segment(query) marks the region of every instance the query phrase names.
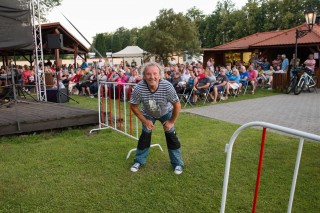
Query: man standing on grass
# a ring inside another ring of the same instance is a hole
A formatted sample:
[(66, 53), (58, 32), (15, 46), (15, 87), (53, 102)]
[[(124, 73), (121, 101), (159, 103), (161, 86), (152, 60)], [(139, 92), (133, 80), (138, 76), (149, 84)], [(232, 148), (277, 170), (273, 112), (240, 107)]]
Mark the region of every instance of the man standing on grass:
[[(174, 125), (180, 111), (181, 106), (175, 90), (170, 82), (160, 79), (161, 73), (161, 69), (160, 65), (154, 62), (150, 62), (145, 65), (143, 69), (143, 79), (133, 90), (130, 102), (130, 106), (132, 110), (142, 123), (142, 132), (139, 139), (133, 166), (129, 169), (133, 172), (137, 172), (141, 166), (145, 164), (149, 151), (151, 143), (151, 136), (155, 121), (158, 120), (162, 123), (166, 138), (167, 146), (171, 163), (174, 169), (174, 174), (181, 174), (184, 164), (181, 158), (180, 142), (175, 132)], [(138, 105), (142, 103), (141, 111), (139, 110)]]

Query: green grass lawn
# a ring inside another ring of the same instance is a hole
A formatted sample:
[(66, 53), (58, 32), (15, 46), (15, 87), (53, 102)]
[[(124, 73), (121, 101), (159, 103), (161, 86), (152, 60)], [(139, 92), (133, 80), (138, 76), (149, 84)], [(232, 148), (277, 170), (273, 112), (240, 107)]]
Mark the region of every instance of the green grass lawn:
[[(128, 160), (124, 160), (129, 150), (136, 147), (136, 141), (109, 129), (100, 131), (95, 134), (89, 134), (91, 126), (66, 130), (46, 132), (25, 136), (10, 136), (0, 138), (0, 212), (188, 212), (219, 212), (220, 207), (225, 160), (224, 148), (233, 133), (240, 126), (181, 112), (176, 125), (177, 132), (182, 144), (183, 159), (186, 165), (183, 174), (179, 176), (175, 175), (171, 167), (166, 149), (165, 140), (161, 125), (157, 123), (153, 135), (153, 143), (160, 143), (165, 150), (161, 152), (158, 148), (152, 148), (146, 166), (136, 173), (132, 173), (129, 169), (133, 161), (133, 156)], [(299, 140), (271, 132), (267, 132), (265, 154), (257, 212), (285, 212), (287, 207), (296, 155)], [(260, 146), (261, 131), (256, 129), (249, 129), (242, 133), (234, 144), (227, 201), (226, 212), (249, 212), (252, 205)], [(292, 212), (320, 212), (320, 189), (319, 144), (305, 142)], [(69, 104), (95, 109), (97, 105), (96, 100), (85, 97), (76, 97), (80, 102), (80, 106), (70, 100)]]

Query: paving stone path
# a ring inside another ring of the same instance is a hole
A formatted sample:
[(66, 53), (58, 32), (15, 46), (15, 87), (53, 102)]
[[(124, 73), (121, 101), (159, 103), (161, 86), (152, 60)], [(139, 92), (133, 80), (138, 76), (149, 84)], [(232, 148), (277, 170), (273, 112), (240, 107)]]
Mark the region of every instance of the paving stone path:
[(213, 105), (201, 107), (196, 107), (188, 109), (184, 109), (181, 111), (200, 115), (228, 122), (239, 124), (243, 124), (254, 121), (263, 121), (298, 130), (320, 135), (320, 92), (316, 93), (301, 93), (300, 95), (284, 94), (267, 97), (227, 103)]

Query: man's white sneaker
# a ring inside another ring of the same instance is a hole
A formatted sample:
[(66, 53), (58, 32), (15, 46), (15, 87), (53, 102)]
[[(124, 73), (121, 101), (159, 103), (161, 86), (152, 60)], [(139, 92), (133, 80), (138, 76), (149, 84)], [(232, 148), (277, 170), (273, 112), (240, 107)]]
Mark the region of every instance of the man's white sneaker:
[(134, 163), (132, 167), (129, 169), (133, 172), (137, 172), (139, 169), (141, 165), (140, 163)]
[(180, 175), (183, 171), (182, 167), (180, 166), (176, 166), (174, 170), (174, 173), (178, 175)]

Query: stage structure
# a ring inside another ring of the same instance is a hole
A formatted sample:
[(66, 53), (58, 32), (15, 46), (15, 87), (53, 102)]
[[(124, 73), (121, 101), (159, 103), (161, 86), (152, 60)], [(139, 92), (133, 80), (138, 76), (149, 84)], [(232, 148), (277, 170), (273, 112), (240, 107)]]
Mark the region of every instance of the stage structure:
[(31, 0), (32, 12), (33, 33), (34, 43), (34, 58), (36, 74), (36, 85), (37, 97), (39, 101), (47, 101), (46, 89), (45, 78), (44, 70), (43, 55), (42, 37), (41, 30), (41, 10), (39, 2), (41, 0)]
[[(0, 21), (1, 25), (0, 32), (0, 51), (7, 52), (11, 52), (15, 55), (20, 52), (27, 51), (33, 51), (33, 59), (35, 67), (36, 77), (36, 87), (37, 97), (39, 101), (46, 101), (46, 91), (45, 79), (43, 68), (43, 54), (41, 30), (41, 16), (39, 0), (1, 0), (0, 5)], [(9, 64), (9, 67), (14, 71), (12, 64)]]

